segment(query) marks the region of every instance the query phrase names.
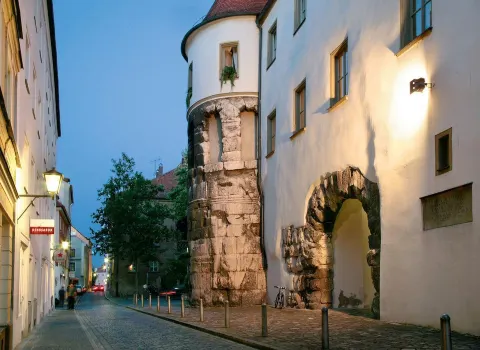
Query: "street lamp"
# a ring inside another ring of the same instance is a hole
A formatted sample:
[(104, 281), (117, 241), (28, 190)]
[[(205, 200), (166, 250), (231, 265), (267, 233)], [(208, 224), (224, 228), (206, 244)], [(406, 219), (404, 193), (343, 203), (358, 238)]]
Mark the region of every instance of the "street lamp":
[(61, 245), (63, 246), (61, 247), (65, 250), (68, 249), (69, 245), (69, 242), (67, 241), (63, 241)]
[(63, 174), (57, 171), (54, 168), (50, 170), (43, 173), (46, 183), (47, 190), (52, 197), (53, 198), (59, 192), (61, 183), (63, 179)]
[(43, 173), (45, 180), (48, 194), (20, 194), (19, 197), (33, 198), (30, 203), (17, 219), (18, 223), (20, 219), (37, 198), (50, 198), (54, 199), (58, 193), (63, 179), (63, 174), (55, 170), (53, 167), (52, 169)]
[(104, 261), (107, 265), (109, 261), (109, 258), (107, 257), (105, 257)]

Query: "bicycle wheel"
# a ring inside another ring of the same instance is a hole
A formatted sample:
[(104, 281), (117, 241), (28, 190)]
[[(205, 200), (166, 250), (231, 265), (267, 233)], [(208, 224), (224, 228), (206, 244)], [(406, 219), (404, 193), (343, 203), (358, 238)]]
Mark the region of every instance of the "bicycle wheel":
[(277, 294), (275, 301), (275, 307), (276, 309), (279, 303), (280, 295)]
[(285, 307), (284, 300), (284, 295), (282, 294), (280, 298), (280, 306), (281, 304), (280, 308), (284, 308)]

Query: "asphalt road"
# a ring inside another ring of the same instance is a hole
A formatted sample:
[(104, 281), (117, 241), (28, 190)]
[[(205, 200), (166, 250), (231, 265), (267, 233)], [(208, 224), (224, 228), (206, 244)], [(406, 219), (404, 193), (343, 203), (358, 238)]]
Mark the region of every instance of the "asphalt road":
[(75, 310), (57, 310), (43, 319), (41, 323), (20, 345), (18, 349), (119, 349), (167, 349), (171, 350), (184, 349), (251, 349), (245, 346), (179, 325), (115, 305), (104, 298), (103, 293), (87, 293), (80, 300)]

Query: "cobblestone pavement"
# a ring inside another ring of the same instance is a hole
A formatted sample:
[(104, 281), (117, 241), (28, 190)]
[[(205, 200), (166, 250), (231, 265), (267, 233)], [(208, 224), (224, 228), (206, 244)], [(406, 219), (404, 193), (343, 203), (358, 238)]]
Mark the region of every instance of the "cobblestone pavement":
[[(204, 312), (205, 322), (199, 322), (199, 310), (195, 308), (185, 308), (185, 318), (180, 318), (179, 311), (174, 310), (169, 316), (165, 307), (161, 304), (160, 316), (187, 323), (196, 327), (202, 327), (209, 330), (235, 337), (256, 342), (272, 349), (321, 349), (321, 311), (268, 308), (268, 337), (261, 337), (261, 306), (246, 308), (230, 308), (231, 319), (230, 328), (226, 329), (224, 325), (224, 310), (220, 308), (205, 308)], [(441, 335), (439, 330), (411, 325), (389, 323), (341, 311), (329, 310), (330, 349), (441, 349)], [(480, 338), (472, 336), (453, 333), (453, 349), (480, 349)], [(157, 315), (155, 308), (149, 309), (148, 306), (139, 310)], [(131, 300), (123, 303), (132, 305)]]
[(87, 293), (78, 304), (75, 311), (67, 310), (57, 310), (47, 317), (43, 321), (17, 349), (73, 349), (80, 349), (84, 350), (95, 349), (104, 350), (117, 349), (167, 349), (171, 350), (186, 349), (249, 349), (249, 347), (166, 321), (133, 311), (116, 305), (106, 300), (103, 295)]

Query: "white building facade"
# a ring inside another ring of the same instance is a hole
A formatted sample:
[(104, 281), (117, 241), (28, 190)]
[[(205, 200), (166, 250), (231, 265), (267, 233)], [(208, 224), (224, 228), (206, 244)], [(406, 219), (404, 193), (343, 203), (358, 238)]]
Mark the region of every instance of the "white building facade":
[[(472, 267), (480, 265), (480, 231), (475, 219), (480, 213), (477, 181), (480, 175), (472, 156), (480, 146), (476, 130), (480, 128), (479, 109), (480, 74), (475, 59), (480, 51), (480, 38), (477, 34), (480, 28), (475, 16), (480, 10), (480, 3), (474, 0), (458, 2), (445, 0), (417, 1), (346, 0), (342, 1), (295, 1), (280, 0), (271, 2), (260, 20), (263, 40), (261, 60), (262, 176), (265, 217), (264, 230), (268, 263), (268, 293), (271, 300), (275, 295), (274, 284), (283, 284), (297, 295), (297, 302), (337, 306), (373, 307), (382, 320), (418, 324), (438, 327), (440, 315), (447, 313), (451, 316), (453, 329), (480, 335), (480, 304), (476, 302), (480, 279), (472, 277)], [(428, 85), (415, 81), (422, 91), (411, 92), (411, 81), (423, 77)], [(294, 239), (303, 240), (297, 253)], [(316, 268), (315, 274), (306, 270)]]
[(71, 232), (71, 245), (69, 257), (69, 272), (71, 273), (70, 277), (78, 280), (78, 284), (86, 287), (90, 287), (91, 283), (92, 266), (91, 265), (91, 242), (74, 227), (72, 225)]
[[(480, 304), (476, 302), (480, 283), (473, 270), (480, 262), (480, 237), (475, 218), (479, 214), (476, 180), (480, 175), (472, 156), (480, 146), (478, 117), (480, 80), (476, 63), (480, 42), (479, 30), (475, 16), (480, 10), (480, 3), (474, 0), (456, 2), (445, 0), (354, 1), (281, 0), (249, 1), (247, 7), (218, 11), (229, 6), (229, 2), (217, 0), (204, 20), (185, 35), (181, 50), (189, 65), (189, 88), (187, 98), (189, 129), (190, 208), (189, 231), (193, 295), (214, 301), (223, 290), (255, 291), (265, 287), (270, 303), (276, 298), (275, 284), (287, 287), (288, 305), (315, 309), (323, 306), (369, 308), (382, 320), (438, 327), (441, 314), (449, 313), (454, 330), (480, 335)], [(242, 155), (242, 150), (252, 146), (260, 179), (226, 178), (251, 165)], [(251, 134), (227, 116), (249, 111), (257, 116)], [(233, 85), (219, 83), (225, 62), (239, 64)], [(254, 184), (258, 191), (247, 191), (260, 205), (261, 210), (241, 199), (247, 184)], [(245, 245), (252, 248), (248, 267), (242, 266)], [(255, 96), (259, 95), (249, 110), (244, 96)], [(226, 103), (221, 99), (242, 96), (243, 100)], [(242, 245), (245, 235), (258, 237)], [(257, 15), (255, 21), (244, 13), (249, 10)], [(231, 52), (233, 60), (224, 57), (225, 47)], [(267, 261), (266, 282), (261, 277)], [(222, 294), (232, 300), (238, 295)], [(223, 197), (237, 201), (235, 206)]]
[[(34, 1), (18, 0), (21, 19), (22, 37), (19, 41), (23, 66), (16, 76), (16, 84), (17, 88), (16, 103), (17, 124), (15, 130), (15, 137), (18, 146), (19, 160), (17, 167), (16, 189), (18, 194), (43, 195), (47, 193), (43, 173), (55, 167), (57, 140), (61, 133), (60, 128), (59, 98), (53, 8), (52, 0), (42, 0)], [(21, 217), (20, 216), (33, 198), (20, 198), (16, 204), (15, 232), (13, 288), (12, 323), (13, 330), (11, 344), (13, 348), (54, 308), (55, 281), (54, 264), (52, 259), (53, 251), (56, 247), (55, 235), (42, 235), (30, 234), (31, 219), (45, 219), (56, 220), (56, 200), (51, 198), (37, 198)]]

